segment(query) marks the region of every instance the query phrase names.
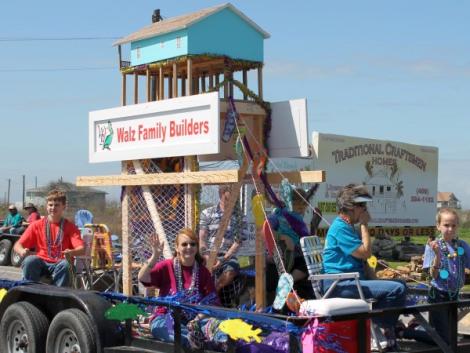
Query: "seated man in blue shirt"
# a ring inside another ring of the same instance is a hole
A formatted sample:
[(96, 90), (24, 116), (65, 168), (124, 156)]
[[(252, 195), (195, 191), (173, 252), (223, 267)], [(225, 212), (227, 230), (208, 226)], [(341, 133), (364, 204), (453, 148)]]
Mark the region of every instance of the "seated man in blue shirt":
[(19, 229), (21, 229), (22, 223), (24, 219), (18, 211), (15, 205), (11, 204), (8, 209), (10, 211), (4, 220), (2, 227), (0, 227), (0, 233), (20, 234), (19, 233)]
[[(351, 184), (346, 186), (339, 192), (336, 200), (338, 212), (338, 216), (332, 223), (327, 233), (323, 257), (324, 272), (328, 274), (354, 272), (358, 272), (360, 276), (360, 283), (366, 299), (374, 299), (373, 309), (405, 306), (406, 297), (406, 286), (402, 283), (397, 281), (377, 280), (367, 280), (365, 276), (365, 262), (372, 255), (370, 234), (368, 228), (370, 217), (367, 207), (367, 203), (373, 201), (364, 185)], [(383, 329), (384, 333), (389, 340), (391, 346), (395, 345), (394, 329), (398, 319), (399, 314), (391, 314), (373, 320), (377, 325)], [(330, 297), (359, 298), (358, 290), (354, 280), (342, 280), (337, 285)], [(324, 280), (324, 292), (331, 286), (333, 280)], [(359, 223), (359, 232), (354, 226)]]

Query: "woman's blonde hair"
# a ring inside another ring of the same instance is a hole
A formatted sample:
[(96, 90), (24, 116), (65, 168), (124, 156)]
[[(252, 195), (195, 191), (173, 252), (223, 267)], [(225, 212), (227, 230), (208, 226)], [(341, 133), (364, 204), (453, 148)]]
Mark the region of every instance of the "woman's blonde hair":
[(196, 250), (197, 250), (195, 258), (198, 263), (201, 264), (203, 263), (203, 259), (199, 253), (199, 239), (195, 232), (192, 229), (188, 228), (182, 228), (178, 233), (176, 236), (175, 241), (175, 246), (174, 257), (177, 257), (176, 248), (179, 243), (179, 239), (181, 235), (185, 235), (186, 236), (196, 243)]
[(455, 209), (449, 208), (442, 208), (440, 209), (439, 209), (436, 215), (436, 225), (439, 225), (441, 222), (443, 213), (444, 214), (453, 214), (457, 221), (457, 226), (460, 222), (458, 213)]

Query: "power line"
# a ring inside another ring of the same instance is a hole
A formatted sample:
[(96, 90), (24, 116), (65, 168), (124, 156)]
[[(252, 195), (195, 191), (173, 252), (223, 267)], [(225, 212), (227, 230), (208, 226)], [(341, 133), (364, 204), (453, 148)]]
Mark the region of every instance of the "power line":
[(36, 41), (76, 41), (97, 40), (115, 40), (120, 38), (122, 37), (0, 37), (0, 42), (13, 42)]
[(32, 68), (4, 69), (0, 69), (0, 72), (4, 73), (13, 72), (49, 72), (70, 71), (90, 71), (107, 70), (116, 69), (116, 66), (110, 66), (108, 67), (81, 67), (59, 68)]

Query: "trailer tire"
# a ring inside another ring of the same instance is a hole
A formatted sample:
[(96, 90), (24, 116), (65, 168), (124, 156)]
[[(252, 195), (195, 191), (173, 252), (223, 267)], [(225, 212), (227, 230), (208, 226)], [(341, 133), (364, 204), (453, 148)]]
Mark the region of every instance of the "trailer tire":
[(11, 260), (11, 265), (15, 267), (20, 267), (22, 263), (23, 259), (19, 254), (14, 251), (14, 246), (11, 251), (10, 262)]
[(82, 311), (78, 309), (68, 309), (57, 314), (52, 321), (47, 334), (46, 351), (49, 353), (77, 352), (84, 353), (96, 353), (96, 347), (95, 336), (93, 332), (93, 326), (89, 317)]
[(23, 352), (34, 353), (45, 353), (45, 339), (49, 323), (48, 319), (43, 312), (29, 302), (23, 302), (14, 303), (6, 310), (0, 323), (0, 337), (3, 337), (0, 341), (0, 352), (5, 353), (19, 353)]
[(4, 239), (0, 241), (0, 266), (6, 266), (10, 264), (10, 256), (12, 248), (12, 244), (11, 240), (7, 239)]

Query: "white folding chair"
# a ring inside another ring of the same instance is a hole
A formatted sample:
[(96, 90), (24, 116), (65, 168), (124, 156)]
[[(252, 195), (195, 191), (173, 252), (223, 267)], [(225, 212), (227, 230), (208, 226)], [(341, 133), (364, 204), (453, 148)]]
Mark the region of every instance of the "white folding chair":
[[(357, 272), (333, 274), (322, 274), (323, 266), (323, 246), (318, 236), (310, 236), (301, 238), (301, 247), (307, 267), (309, 275), (309, 279), (311, 282), (315, 295), (316, 299), (325, 299), (329, 297), (339, 281), (346, 279), (354, 279), (360, 296), (361, 300), (366, 300), (359, 281), (359, 273)], [(320, 281), (325, 279), (330, 280), (334, 280), (333, 284), (332, 284), (324, 295), (321, 294)]]
[[(309, 276), (316, 299), (327, 299), (334, 290), (339, 281), (346, 279), (352, 279), (355, 281), (358, 291), (360, 299), (352, 299), (358, 305), (354, 306), (359, 309), (365, 307), (360, 304), (367, 303), (368, 308), (372, 309), (372, 301), (365, 298), (359, 279), (360, 277), (358, 272), (331, 274), (322, 274), (323, 266), (323, 246), (318, 236), (308, 236), (301, 238), (300, 242), (303, 254), (308, 270)], [(375, 325), (371, 324), (371, 332), (375, 342), (379, 342), (383, 341), (383, 336)], [(323, 296), (320, 284), (321, 280), (335, 280)], [(379, 352), (383, 351), (381, 344), (376, 344)]]

